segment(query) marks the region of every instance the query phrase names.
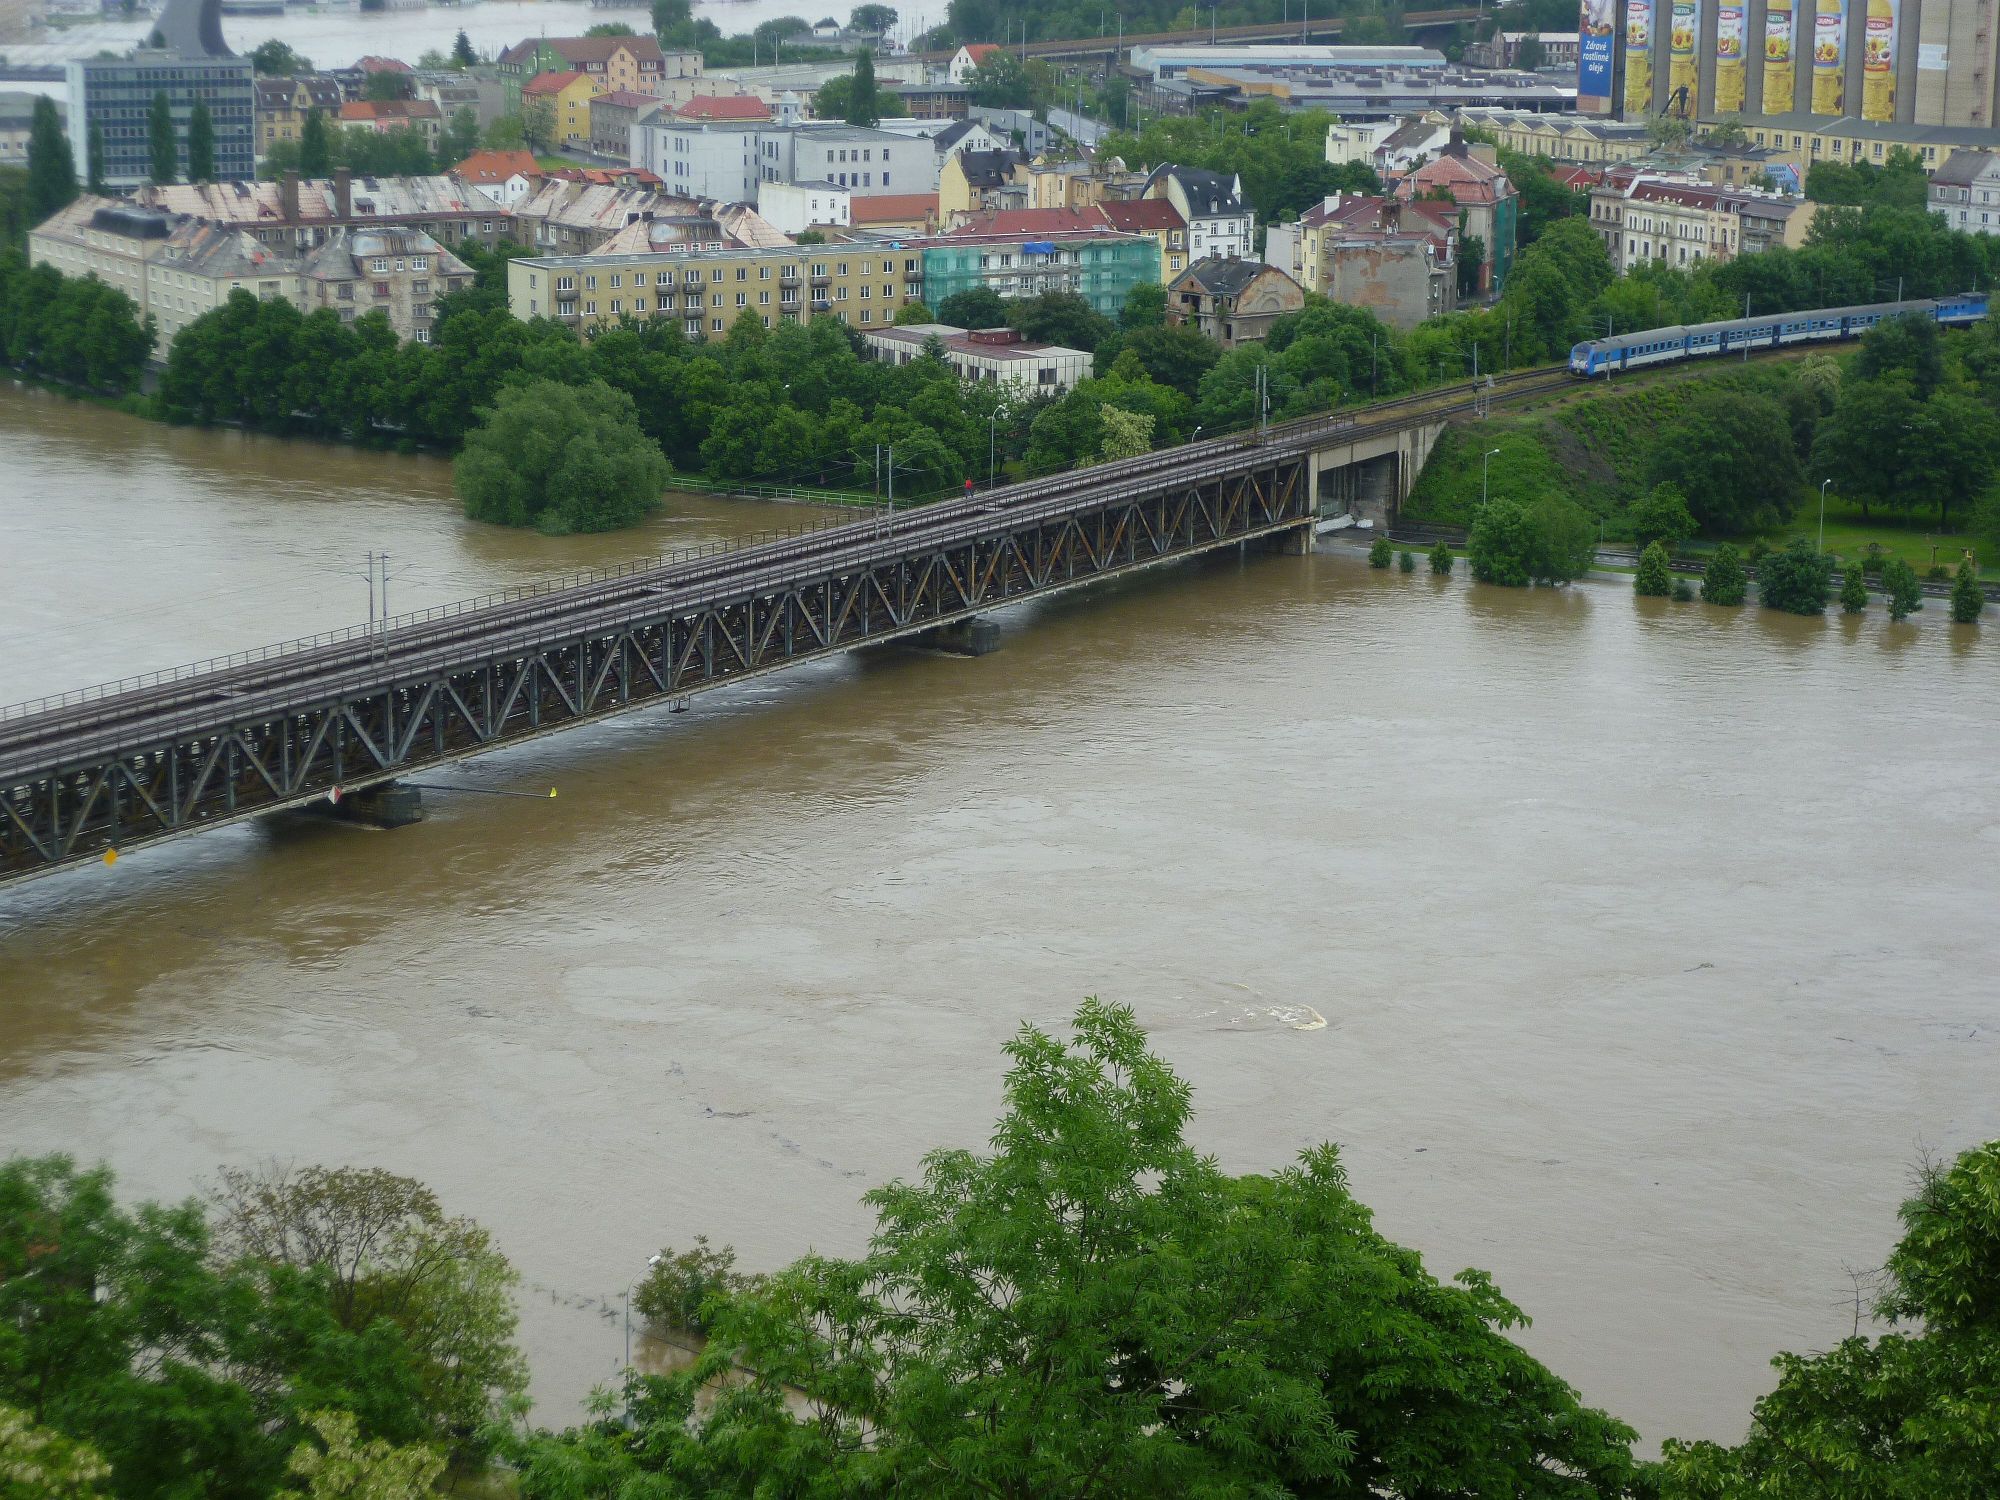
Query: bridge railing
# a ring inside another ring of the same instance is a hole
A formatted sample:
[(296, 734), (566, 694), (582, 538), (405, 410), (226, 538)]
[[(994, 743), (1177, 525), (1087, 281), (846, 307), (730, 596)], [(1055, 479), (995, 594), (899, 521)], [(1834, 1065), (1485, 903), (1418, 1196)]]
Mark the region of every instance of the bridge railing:
[(590, 588), (627, 577), (854, 523), (852, 519), (840, 516), (815, 525), (770, 529), (700, 547), (673, 549), (631, 562), (552, 577), (366, 623), (331, 630), (0, 706), (0, 723), (133, 691), (171, 684), (234, 668), (302, 655), (310, 652), (386, 636), (393, 632), (547, 595)]
[[(332, 650), (360, 641), (379, 640), (389, 647), (394, 632), (567, 592), (587, 590), (618, 580), (843, 527), (872, 538), (867, 521), (838, 515), (794, 528), (774, 529), (697, 548), (677, 549), (620, 565), (550, 578), (405, 614), (219, 656), (0, 707), (0, 723), (70, 708), (126, 693), (183, 682), (240, 667)], [(1475, 382), (1453, 383), (1353, 407), (1223, 435), (1190, 447), (1189, 457), (1219, 460), (1225, 453), (1288, 448), (1334, 433), (1361, 438), (1393, 424), (1371, 419), (1547, 376), (1547, 370), (1521, 370)], [(1006, 513), (1012, 521), (1059, 513), (1074, 503), (1063, 499), (1036, 506), (1009, 501)], [(1043, 480), (1031, 479), (1002, 484), (975, 494), (974, 503), (1031, 490)], [(1103, 468), (1102, 478), (1116, 481), (1123, 467), (1143, 468), (1175, 450), (1162, 450)], [(950, 502), (910, 512), (949, 512)], [(1124, 491), (1093, 494), (1093, 500), (1118, 498)], [(540, 619), (550, 611), (537, 611), (525, 618)], [(1199, 466), (1185, 477), (1208, 472)]]

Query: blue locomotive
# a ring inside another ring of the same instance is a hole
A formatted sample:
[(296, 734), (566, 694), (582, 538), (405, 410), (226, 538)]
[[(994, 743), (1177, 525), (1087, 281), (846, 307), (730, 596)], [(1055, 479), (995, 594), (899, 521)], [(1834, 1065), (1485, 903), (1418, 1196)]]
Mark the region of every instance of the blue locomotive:
[(1802, 343), (1857, 338), (1882, 320), (1906, 314), (1926, 315), (1947, 326), (1966, 326), (1987, 316), (1988, 300), (1986, 293), (1966, 293), (1939, 299), (1917, 299), (1869, 305), (1796, 312), (1688, 326), (1673, 326), (1579, 343), (1572, 348), (1569, 365), (1572, 375), (1587, 378), (1693, 358)]

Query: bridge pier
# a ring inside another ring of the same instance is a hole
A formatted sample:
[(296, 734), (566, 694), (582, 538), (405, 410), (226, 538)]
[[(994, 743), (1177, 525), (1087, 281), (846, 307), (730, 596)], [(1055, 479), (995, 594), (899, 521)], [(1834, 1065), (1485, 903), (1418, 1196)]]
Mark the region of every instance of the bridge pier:
[(375, 829), (395, 829), (423, 821), (426, 815), (419, 788), (391, 780), (344, 792), (336, 802), (315, 804), (315, 809), (337, 820)]
[(998, 651), (1000, 644), (1000, 630), (997, 624), (976, 615), (945, 624), (920, 633), (915, 638), (917, 644), (946, 653), (970, 657), (979, 657)]

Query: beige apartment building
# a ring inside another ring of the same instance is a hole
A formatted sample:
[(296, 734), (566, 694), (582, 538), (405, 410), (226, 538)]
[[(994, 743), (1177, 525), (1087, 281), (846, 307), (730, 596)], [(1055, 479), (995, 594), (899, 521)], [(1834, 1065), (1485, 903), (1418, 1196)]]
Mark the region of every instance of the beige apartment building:
[(382, 311), (399, 338), (428, 343), (436, 299), (467, 284), (473, 272), (426, 234), (406, 229), (346, 231), (315, 247), (271, 246), (241, 228), (87, 194), (30, 232), (29, 258), (71, 276), (92, 275), (125, 293), (156, 326), (155, 359), (164, 359), (174, 337), (190, 322), (224, 303), (235, 290), (247, 291), (262, 300), (285, 300), (306, 313), (330, 306), (348, 323), (371, 311)]
[(1810, 207), (1800, 199), (1730, 190), (1678, 181), (1665, 181), (1614, 171), (1591, 193), (1590, 222), (1604, 242), (1615, 269), (1622, 274), (1638, 265), (1660, 261), (1679, 269), (1706, 261), (1723, 262), (1778, 246), (1802, 246), (1813, 215)]
[(623, 319), (669, 318), (679, 322), (688, 337), (720, 337), (746, 311), (760, 317), (765, 328), (828, 313), (859, 329), (891, 325), (904, 303), (922, 299), (922, 262), (920, 252), (853, 243), (773, 249), (705, 249), (679, 253), (606, 254), (515, 259), (508, 266), (509, 306), (516, 318), (554, 317), (581, 331)]

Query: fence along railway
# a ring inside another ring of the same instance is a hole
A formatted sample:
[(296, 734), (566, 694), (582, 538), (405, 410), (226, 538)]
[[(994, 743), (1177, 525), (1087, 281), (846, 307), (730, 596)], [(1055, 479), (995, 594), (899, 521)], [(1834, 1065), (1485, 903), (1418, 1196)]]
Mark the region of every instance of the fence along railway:
[(695, 693), (865, 645), (914, 636), (961, 647), (983, 611), (1231, 546), (1267, 544), (1305, 551), (1326, 493), (1355, 495), (1355, 474), (1403, 495), (1448, 417), (1561, 385), (1560, 373), (1533, 371), (1210, 441), (915, 509), (403, 617), (376, 631), (354, 630), (0, 709), (0, 885), (281, 809), (380, 795), (400, 776), (655, 703), (682, 705)]

